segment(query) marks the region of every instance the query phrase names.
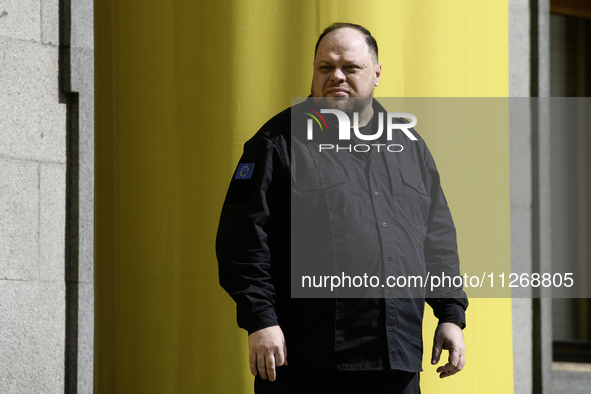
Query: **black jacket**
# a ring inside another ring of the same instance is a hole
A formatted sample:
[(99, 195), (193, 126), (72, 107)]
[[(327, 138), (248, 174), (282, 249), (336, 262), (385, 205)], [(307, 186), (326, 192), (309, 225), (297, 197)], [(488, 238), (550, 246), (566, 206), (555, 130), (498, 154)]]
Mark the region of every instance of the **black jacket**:
[[(346, 144), (362, 145), (368, 141), (345, 141), (338, 155), (318, 151), (317, 144), (307, 140), (301, 124), (309, 102), (285, 110), (268, 121), (245, 146), (237, 171), (231, 182), (222, 211), (216, 245), (219, 267), (220, 283), (236, 302), (238, 324), (250, 333), (277, 324), (282, 327), (287, 341), (289, 362), (327, 369), (357, 370), (396, 369), (414, 372), (421, 370), (422, 348), (422, 321), (425, 298), (441, 322), (465, 322), (464, 312), (468, 304), (461, 287), (438, 288), (433, 294), (429, 285), (412, 289), (413, 293), (392, 293), (395, 289), (378, 286), (379, 296), (357, 297), (342, 290), (316, 298), (292, 298), (291, 290), (301, 282), (292, 266), (302, 268), (301, 262), (327, 262), (328, 271), (339, 274), (344, 270), (351, 276), (368, 272), (380, 277), (382, 284), (388, 276), (460, 275), (455, 230), (449, 209), (441, 188), (435, 164), (423, 140), (412, 130), (418, 141), (410, 141), (401, 133), (395, 134), (392, 141), (385, 141), (380, 152), (357, 153)], [(405, 146), (402, 152), (388, 152), (384, 148), (389, 142)], [(374, 127), (377, 113), (386, 111), (374, 99)], [(298, 226), (311, 222), (307, 230)], [(323, 138), (330, 134), (315, 134)]]

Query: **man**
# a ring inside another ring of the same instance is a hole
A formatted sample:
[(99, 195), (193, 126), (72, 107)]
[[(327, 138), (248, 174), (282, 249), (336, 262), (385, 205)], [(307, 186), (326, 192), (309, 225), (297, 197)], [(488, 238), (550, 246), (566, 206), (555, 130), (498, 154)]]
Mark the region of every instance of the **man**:
[[(321, 252), (331, 260), (342, 254), (356, 265), (373, 272), (398, 273), (406, 267), (414, 270), (455, 274), (459, 271), (454, 225), (440, 186), (436, 167), (422, 139), (413, 131), (416, 141), (403, 155), (385, 151), (339, 155), (339, 160), (346, 160), (347, 168), (317, 164), (325, 157), (306, 147), (307, 142), (297, 137), (291, 138), (292, 118), (298, 116), (293, 108), (276, 115), (247, 143), (224, 203), (217, 240), (220, 283), (237, 303), (237, 323), (249, 332), (249, 360), (257, 393), (287, 392), (418, 393), (422, 353), (421, 326), (425, 299), (421, 297), (401, 298), (389, 297), (300, 299), (291, 297), (291, 259), (302, 252), (308, 260), (306, 244), (299, 239), (318, 240), (318, 245), (340, 245)], [(311, 97), (306, 105), (314, 106), (314, 98), (328, 98), (331, 108), (352, 115), (357, 112), (358, 128), (367, 135), (378, 126), (377, 113), (385, 110), (372, 98), (381, 76), (377, 44), (369, 32), (359, 25), (340, 23), (328, 27), (319, 38), (316, 47)], [(461, 289), (448, 289), (437, 297), (426, 299), (439, 319), (432, 352), (432, 363), (437, 364), (443, 349), (449, 350), (448, 362), (436, 370), (443, 378), (461, 371), (465, 363), (463, 333), (467, 301)], [(301, 212), (315, 222), (308, 231), (292, 237), (290, 200), (294, 204), (301, 202), (307, 207)], [(344, 232), (336, 228), (346, 222)]]

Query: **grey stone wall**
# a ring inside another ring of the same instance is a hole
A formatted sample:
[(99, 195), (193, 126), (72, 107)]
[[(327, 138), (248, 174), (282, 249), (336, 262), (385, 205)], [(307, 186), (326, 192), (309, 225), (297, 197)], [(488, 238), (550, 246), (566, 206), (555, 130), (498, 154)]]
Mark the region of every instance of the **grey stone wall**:
[[(92, 392), (93, 326), (93, 129), (93, 42), (92, 0), (2, 0), (0, 4), (0, 298), (0, 393), (41, 393)], [(68, 349), (75, 351), (75, 362), (69, 361)], [(71, 311), (72, 288), (77, 311)], [(72, 147), (71, 141), (78, 141), (80, 146)], [(64, 64), (64, 52), (70, 55)], [(73, 377), (74, 387), (67, 383)], [(72, 218), (76, 219), (74, 224), (67, 222)]]
[[(68, 297), (68, 320), (67, 337), (70, 359), (66, 366), (68, 373), (67, 392), (93, 393), (94, 297), (94, 64), (94, 41), (93, 0), (69, 0), (71, 7), (62, 14), (70, 18), (69, 51), (69, 86), (72, 102), (69, 103), (70, 126), (69, 151), (69, 189), (73, 191), (68, 198), (69, 254), (67, 265)], [(66, 44), (62, 38), (62, 45)]]
[(0, 303), (0, 391), (8, 393), (59, 393), (64, 391), (65, 331), (65, 263), (66, 169), (66, 106), (59, 101), (59, 38), (58, 1), (20, 0), (0, 1), (0, 295), (3, 299)]
[[(552, 150), (557, 148), (551, 144), (547, 104), (540, 105), (536, 111), (524, 101), (512, 101), (511, 116), (510, 150), (511, 202), (511, 226), (512, 270), (527, 272), (552, 272), (551, 179), (552, 166), (561, 164), (551, 162)], [(587, 364), (552, 362), (552, 320), (552, 299), (542, 292), (543, 298), (516, 298), (512, 300), (513, 312), (514, 390), (515, 394), (574, 393), (587, 393), (591, 384), (591, 369)], [(550, 23), (549, 0), (509, 0), (509, 53), (510, 97), (525, 97), (529, 96), (546, 97), (550, 96)]]
[[(511, 266), (513, 272), (532, 272), (532, 211), (531, 120), (528, 115), (530, 111), (528, 99), (515, 99), (510, 101), (510, 169), (511, 233)], [(509, 97), (530, 97), (530, 0), (509, 0)], [(514, 394), (531, 394), (533, 383), (532, 299), (525, 296), (512, 298), (514, 387)]]

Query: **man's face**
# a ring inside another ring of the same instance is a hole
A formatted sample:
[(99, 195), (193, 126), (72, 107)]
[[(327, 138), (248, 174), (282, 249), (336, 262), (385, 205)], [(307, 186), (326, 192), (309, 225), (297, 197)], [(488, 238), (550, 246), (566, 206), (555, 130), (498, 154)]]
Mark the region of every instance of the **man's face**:
[(362, 33), (352, 28), (341, 28), (328, 33), (319, 44), (314, 63), (314, 71), (311, 91), (312, 97), (329, 97), (346, 98), (342, 100), (336, 100), (335, 106), (339, 106), (338, 102), (341, 101), (345, 111), (352, 108), (346, 108), (348, 102), (361, 101), (359, 100), (346, 100), (347, 97), (373, 97), (374, 89), (378, 84), (381, 73), (381, 63), (378, 64), (372, 55)]

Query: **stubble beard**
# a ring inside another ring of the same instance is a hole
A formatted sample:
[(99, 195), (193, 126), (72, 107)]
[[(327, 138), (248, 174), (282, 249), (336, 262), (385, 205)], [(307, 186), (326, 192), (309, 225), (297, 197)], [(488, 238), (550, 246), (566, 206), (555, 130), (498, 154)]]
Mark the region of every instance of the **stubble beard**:
[(353, 113), (357, 112), (361, 114), (367, 107), (371, 107), (374, 91), (373, 87), (365, 96), (333, 97), (323, 96), (322, 94), (318, 95), (314, 91), (312, 87), (311, 91), (311, 95), (322, 99), (321, 101), (326, 108), (339, 110), (347, 114), (351, 120), (353, 117)]

